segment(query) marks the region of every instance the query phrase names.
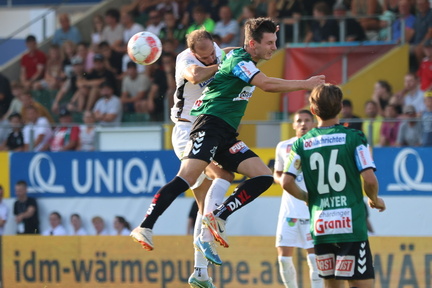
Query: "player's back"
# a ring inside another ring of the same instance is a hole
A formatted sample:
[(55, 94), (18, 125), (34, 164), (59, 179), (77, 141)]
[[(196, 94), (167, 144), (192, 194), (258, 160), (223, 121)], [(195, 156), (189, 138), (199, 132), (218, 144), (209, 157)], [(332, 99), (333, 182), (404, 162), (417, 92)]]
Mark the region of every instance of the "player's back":
[(302, 170), (309, 195), (309, 200), (311, 211), (311, 216), (321, 220), (315, 223), (315, 236), (325, 236), (319, 238), (321, 243), (336, 242), (361, 241), (367, 239), (366, 220), (360, 176), (362, 170), (375, 167), (372, 161), (368, 164), (364, 153), (369, 153), (367, 141), (364, 134), (360, 131), (344, 127), (339, 125), (328, 127), (322, 127), (313, 129), (301, 138), (296, 149), (301, 157)]

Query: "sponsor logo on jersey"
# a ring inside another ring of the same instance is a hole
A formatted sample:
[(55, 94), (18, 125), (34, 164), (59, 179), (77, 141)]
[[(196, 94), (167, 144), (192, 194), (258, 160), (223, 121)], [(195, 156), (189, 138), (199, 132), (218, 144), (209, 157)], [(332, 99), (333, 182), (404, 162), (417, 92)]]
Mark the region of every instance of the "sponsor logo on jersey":
[(344, 256), (338, 256), (336, 261), (335, 274), (335, 275), (339, 276), (350, 277), (354, 275), (355, 261), (355, 257), (351, 255), (346, 255)]
[(252, 96), (255, 89), (255, 86), (248, 86), (244, 87), (242, 91), (241, 91), (237, 97), (233, 98), (233, 101), (249, 101), (249, 100)]
[(247, 62), (241, 61), (238, 65), (243, 72), (248, 78), (252, 77), (253, 73), (253, 72), (251, 71), (256, 70), (256, 66), (252, 63), (251, 62)]
[(196, 109), (200, 107), (203, 103), (204, 102), (200, 99), (199, 99), (195, 101), (192, 109)]
[(334, 274), (335, 264), (335, 262), (333, 254), (325, 254), (321, 255), (317, 255), (316, 258), (317, 266), (322, 276), (329, 276)]
[(198, 84), (200, 88), (202, 88), (206, 86), (212, 81), (214, 80), (214, 76), (209, 79), (205, 81)]
[(322, 135), (304, 140), (303, 145), (304, 150), (310, 150), (322, 147), (329, 146), (344, 145), (346, 142), (346, 134), (340, 133), (336, 133), (338, 134)]
[(316, 236), (319, 236), (335, 234), (347, 234), (353, 232), (352, 221), (351, 208), (342, 208), (344, 209), (322, 210), (315, 211), (314, 216), (314, 232)]
[(248, 146), (242, 141), (240, 141), (238, 142), (232, 146), (229, 150), (231, 154), (235, 154), (239, 152), (244, 153), (248, 150), (249, 150)]

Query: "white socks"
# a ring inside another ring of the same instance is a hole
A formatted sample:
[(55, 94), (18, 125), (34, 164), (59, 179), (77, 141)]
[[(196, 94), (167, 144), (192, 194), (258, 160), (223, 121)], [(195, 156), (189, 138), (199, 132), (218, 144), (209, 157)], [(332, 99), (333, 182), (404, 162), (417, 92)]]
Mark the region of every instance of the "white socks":
[[(205, 274), (207, 275), (207, 267), (208, 263), (207, 260), (201, 252), (196, 249), (194, 249), (194, 267), (197, 268), (205, 269), (206, 270)], [(203, 215), (201, 215), (198, 211), (194, 227), (194, 232), (193, 236), (194, 242), (196, 238), (200, 236), (201, 230), (201, 226)]]
[[(211, 212), (223, 203), (224, 196), (230, 185), (229, 181), (222, 179), (218, 178), (213, 180), (211, 185), (206, 195), (205, 202), (204, 210), (204, 214)], [(210, 242), (214, 240), (212, 235), (208, 229), (203, 224), (201, 236), (202, 241), (206, 242)]]
[(318, 268), (317, 269), (316, 259), (316, 255), (314, 254), (308, 254), (307, 257), (307, 262), (309, 267), (311, 284), (311, 288), (323, 288), (324, 286), (324, 279), (319, 277)]
[(293, 263), (292, 257), (282, 256), (278, 256), (279, 268), (280, 275), (283, 283), (286, 288), (296, 288), (298, 287), (297, 282), (296, 270)]

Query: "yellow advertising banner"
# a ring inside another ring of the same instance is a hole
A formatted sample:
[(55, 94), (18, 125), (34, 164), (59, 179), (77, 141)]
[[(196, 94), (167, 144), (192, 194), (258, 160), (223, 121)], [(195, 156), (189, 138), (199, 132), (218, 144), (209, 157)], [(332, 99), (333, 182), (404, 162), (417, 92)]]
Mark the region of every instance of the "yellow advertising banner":
[[(97, 288), (123, 287), (138, 288), (171, 288), (188, 287), (187, 280), (193, 269), (192, 236), (154, 236), (155, 250), (150, 253), (144, 250), (128, 236), (5, 236), (0, 238), (2, 242), (1, 261), (3, 287), (26, 288), (76, 287)], [(226, 288), (249, 287), (256, 288), (283, 287), (279, 277), (276, 252), (274, 245), (274, 237), (230, 237), (230, 249), (220, 248), (219, 253), (224, 263), (220, 266), (209, 265), (209, 272), (217, 288)], [(406, 237), (372, 237), (370, 241), (373, 252), (376, 277), (376, 287), (387, 288), (397, 287), (430, 288), (432, 284), (432, 261), (431, 238), (423, 237), (410, 238)], [(309, 287), (308, 269), (304, 250), (297, 250), (294, 256), (299, 282), (299, 288)]]
[[(256, 148), (252, 149), (262, 160), (273, 172), (275, 157), (275, 148)], [(282, 189), (280, 185), (276, 184), (272, 184), (270, 188), (261, 195), (268, 197), (269, 196), (273, 196), (282, 197)], [(238, 185), (246, 179), (243, 175), (235, 174), (235, 178), (228, 191), (228, 194), (231, 194)], [(186, 196), (193, 197), (191, 190), (187, 190)]]
[(9, 152), (0, 152), (0, 184), (3, 188), (5, 193), (4, 194), (4, 198), (6, 198), (10, 197), (10, 190), (9, 183), (10, 179), (9, 174)]

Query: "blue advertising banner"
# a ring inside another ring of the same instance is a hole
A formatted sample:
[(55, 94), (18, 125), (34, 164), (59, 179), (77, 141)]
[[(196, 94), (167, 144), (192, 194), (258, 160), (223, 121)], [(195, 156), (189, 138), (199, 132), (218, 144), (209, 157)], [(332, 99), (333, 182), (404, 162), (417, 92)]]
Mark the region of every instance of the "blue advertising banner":
[[(156, 192), (177, 174), (180, 163), (173, 151), (144, 151), (142, 152), (67, 152), (49, 153), (12, 153), (10, 159), (10, 184), (12, 188), (18, 180), (25, 180), (28, 184), (28, 193), (35, 197), (61, 197), (104, 196), (113, 197), (136, 196), (154, 196)], [(15, 197), (14, 191), (11, 196)]]
[(377, 168), (376, 174), (379, 181), (380, 188), (379, 195), (413, 196), (411, 195), (432, 195), (432, 148), (419, 148), (407, 147), (405, 148), (375, 148), (373, 154), (374, 160), (376, 164)]

